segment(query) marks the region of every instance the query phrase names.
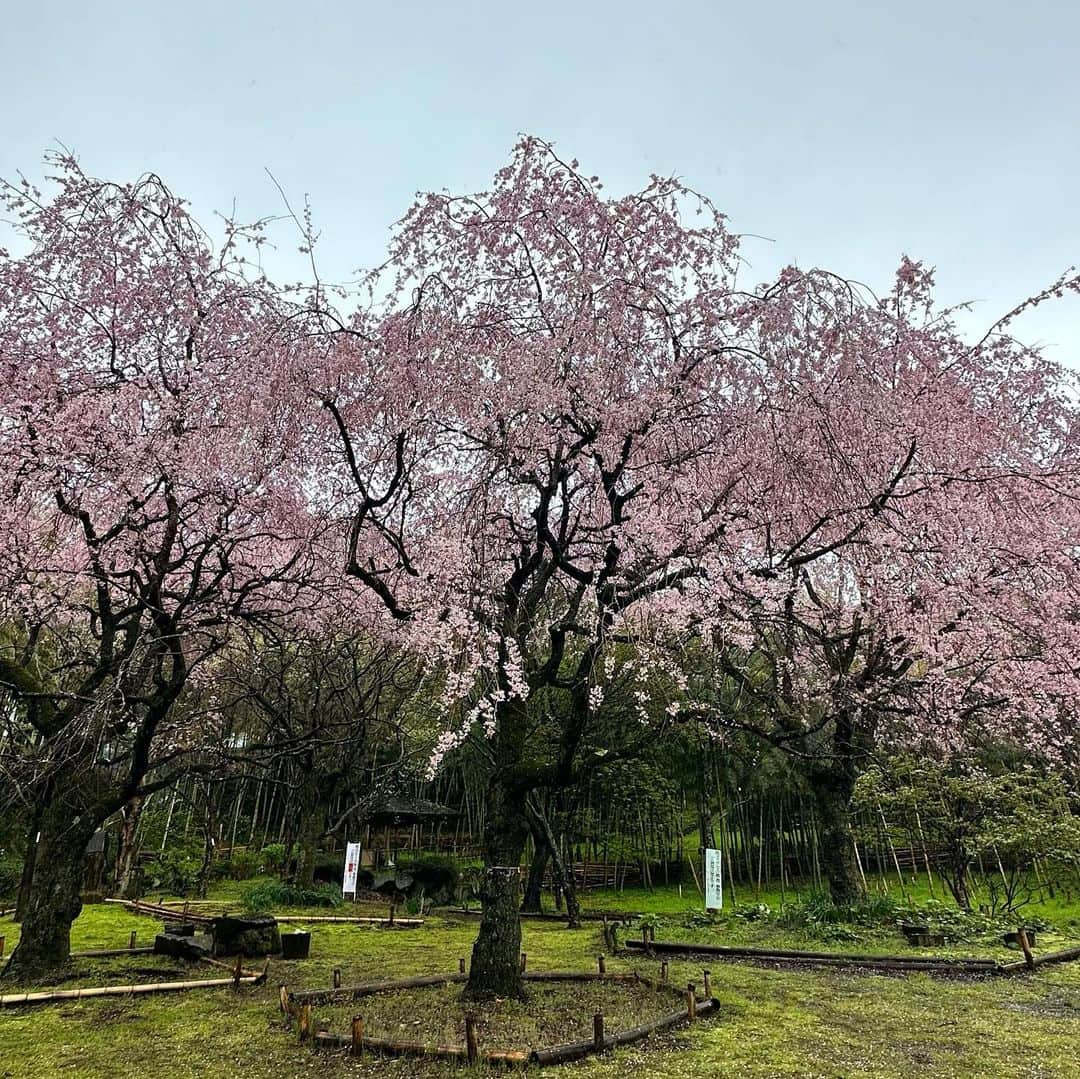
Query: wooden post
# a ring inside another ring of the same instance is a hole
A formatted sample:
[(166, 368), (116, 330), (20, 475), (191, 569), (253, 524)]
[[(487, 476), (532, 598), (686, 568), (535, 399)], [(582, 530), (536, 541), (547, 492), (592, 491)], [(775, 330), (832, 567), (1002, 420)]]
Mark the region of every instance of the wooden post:
[(662, 960), (661, 965), (660, 972), (661, 982), (667, 982), (668, 980), (669, 973), (667, 960)]
[(238, 954), (235, 962), (233, 974), (233, 986), (234, 990), (239, 990), (241, 977), (243, 972), (243, 954)]
[(687, 989), (687, 1012), (689, 1019), (694, 1020), (696, 1017), (696, 990), (695, 983), (689, 982)]
[(279, 984), (279, 1003), (282, 1013), (288, 1016), (290, 1012), (289, 992), (286, 984)]
[(339, 989), (341, 986), (341, 968), (334, 968), (332, 979), (334, 989)]
[(470, 1014), (465, 1017), (466, 1051), (468, 1064), (474, 1064), (478, 1058), (478, 1043), (476, 1027), (476, 1020), (475, 1016)]
[(594, 1014), (593, 1021), (593, 1047), (595, 1052), (602, 1052), (604, 1049), (604, 1018), (603, 1013), (599, 1012)]
[(351, 1033), (351, 1041), (350, 1054), (354, 1057), (360, 1057), (362, 1054), (364, 1031), (364, 1021), (362, 1016), (356, 1016), (352, 1018)]
[(464, 957), (460, 957), (459, 960), (459, 974), (466, 974), (466, 961)]
[(526, 972), (527, 962), (527, 954), (523, 951), (520, 955), (520, 968), (522, 972)]
[(298, 1037), (300, 1043), (309, 1040), (311, 1036), (312, 1014), (312, 1007), (310, 1003), (305, 1003), (301, 1005), (299, 1012)]
[(703, 971), (703, 976), (704, 994), (707, 1000), (712, 997), (711, 989), (711, 972), (707, 969)]
[(597, 956), (598, 973), (603, 976), (606, 972), (605, 955), (601, 954)]
[(129, 943), (129, 949), (135, 949), (136, 945), (137, 934), (137, 930), (133, 930), (130, 932)]
[(1026, 965), (1029, 969), (1033, 969), (1035, 965), (1032, 951), (1025, 927), (1019, 927), (1017, 933), (1017, 938), (1024, 955)]
[(4, 935), (0, 935), (0, 959), (2, 959), (4, 954), (6, 941), (6, 937)]

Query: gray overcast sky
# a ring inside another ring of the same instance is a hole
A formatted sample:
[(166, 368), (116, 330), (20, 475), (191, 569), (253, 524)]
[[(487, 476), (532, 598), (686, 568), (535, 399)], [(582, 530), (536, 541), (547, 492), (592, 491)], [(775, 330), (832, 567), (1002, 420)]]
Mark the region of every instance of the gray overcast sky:
[[(380, 260), (389, 224), (403, 213), (416, 189), (473, 190), (484, 187), (524, 130), (552, 140), (616, 192), (640, 186), (650, 172), (677, 173), (728, 212), (736, 230), (772, 238), (746, 242), (754, 282), (787, 262), (820, 265), (885, 289), (902, 251), (937, 265), (941, 299), (980, 301), (969, 327), (977, 330), (1080, 258), (1080, 5), (1074, 0), (918, 0), (887, 4), (870, 0), (778, 0), (766, 5), (698, 0), (589, 2), (351, 2), (77, 0), (0, 5), (0, 175), (41, 174), (41, 154), (58, 140), (77, 152), (88, 171), (122, 180), (156, 170), (205, 217), (236, 202), (243, 218), (280, 210), (267, 167), (294, 199), (309, 193), (324, 236), (319, 253), (324, 277), (338, 279)], [(1053, 357), (1080, 367), (1080, 302), (1067, 300), (1024, 317), (1020, 335), (1047, 343)]]

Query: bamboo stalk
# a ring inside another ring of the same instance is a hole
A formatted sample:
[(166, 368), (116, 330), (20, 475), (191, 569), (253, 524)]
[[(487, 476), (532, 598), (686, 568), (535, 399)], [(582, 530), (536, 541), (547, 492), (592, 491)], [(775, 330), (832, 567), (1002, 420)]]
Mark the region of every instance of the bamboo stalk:
[[(115, 986), (4, 995), (0, 997), (0, 1008), (30, 1004), (48, 1003), (56, 1001), (180, 991), (199, 988), (218, 988), (234, 985), (234, 978), (223, 978), (161, 983)], [(240, 983), (255, 984), (261, 980), (262, 975), (241, 976)]]

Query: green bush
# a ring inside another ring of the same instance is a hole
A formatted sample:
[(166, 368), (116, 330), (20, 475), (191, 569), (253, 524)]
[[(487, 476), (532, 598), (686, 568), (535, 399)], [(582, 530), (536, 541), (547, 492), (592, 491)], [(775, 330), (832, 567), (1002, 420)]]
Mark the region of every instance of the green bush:
[(770, 906), (765, 903), (759, 903), (746, 906), (741, 905), (734, 911), (734, 916), (747, 921), (768, 921), (773, 918), (773, 912)]
[(412, 892), (421, 892), (432, 897), (433, 901), (449, 902), (457, 893), (461, 874), (456, 861), (451, 857), (435, 854), (423, 854), (414, 858), (399, 860), (397, 867), (398, 873), (406, 873), (413, 878)]
[(200, 848), (196, 853), (196, 847), (169, 849), (160, 853), (146, 866), (144, 876), (150, 890), (161, 890), (185, 897), (195, 889), (202, 866), (203, 855)]
[(784, 907), (777, 920), (779, 924), (791, 928), (817, 929), (823, 926), (850, 925), (869, 927), (894, 923), (904, 909), (900, 903), (888, 896), (869, 896), (862, 902), (850, 905), (836, 905), (826, 891), (813, 891), (798, 898)]
[(240, 881), (247, 880), (259, 875), (262, 861), (259, 853), (251, 850), (233, 852), (229, 858), (221, 863), (220, 868), (221, 874), (231, 879)]
[(269, 873), (279, 872), (285, 867), (286, 853), (286, 847), (282, 842), (265, 845), (259, 853), (259, 859), (263, 870)]
[(332, 885), (317, 884), (307, 887), (294, 885), (270, 879), (251, 886), (244, 893), (243, 900), (245, 907), (252, 912), (263, 911), (278, 907), (338, 907), (342, 901), (340, 890)]

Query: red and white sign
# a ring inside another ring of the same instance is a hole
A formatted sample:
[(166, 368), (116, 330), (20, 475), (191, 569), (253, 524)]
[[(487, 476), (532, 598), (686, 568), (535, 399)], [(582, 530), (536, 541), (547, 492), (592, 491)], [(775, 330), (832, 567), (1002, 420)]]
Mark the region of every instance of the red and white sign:
[(357, 884), (357, 879), (361, 850), (360, 843), (348, 842), (346, 846), (345, 864), (343, 878), (343, 895), (350, 893), (355, 895)]

